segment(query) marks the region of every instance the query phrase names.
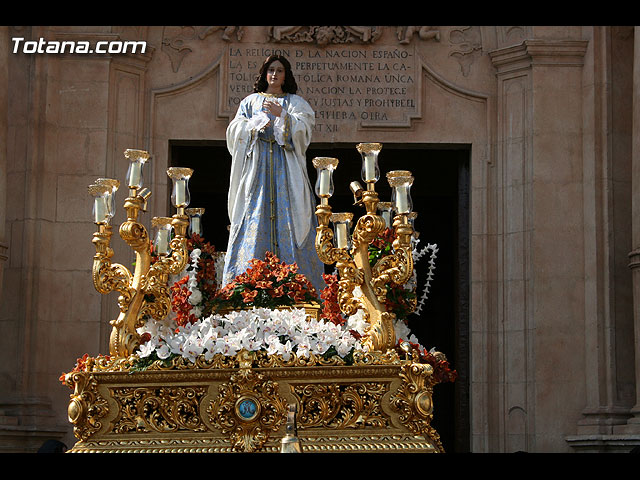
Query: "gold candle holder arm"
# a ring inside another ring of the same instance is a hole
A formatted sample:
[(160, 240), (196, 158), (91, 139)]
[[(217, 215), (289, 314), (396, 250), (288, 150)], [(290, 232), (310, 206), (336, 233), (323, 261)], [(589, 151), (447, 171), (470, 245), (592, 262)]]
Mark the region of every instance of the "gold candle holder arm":
[(387, 294), (387, 284), (403, 285), (412, 277), (414, 265), (411, 238), (413, 230), (407, 219), (407, 215), (397, 215), (394, 219), (395, 238), (393, 242), (393, 253), (382, 258), (373, 266), (372, 271), (373, 277), (371, 283), (375, 294), (381, 303), (385, 302)]
[(411, 209), (411, 199), (409, 193), (409, 189), (413, 182), (412, 172), (401, 170), (387, 172), (387, 178), (393, 190), (394, 203), (397, 214), (394, 219), (393, 226), (394, 230), (393, 253), (380, 259), (373, 268), (372, 286), (376, 295), (381, 302), (385, 301), (387, 293), (387, 284), (403, 285), (412, 277), (414, 265), (413, 256), (413, 247), (411, 241), (413, 233), (413, 228), (409, 220)]
[(123, 358), (132, 354), (139, 345), (140, 338), (136, 331), (140, 324), (140, 313), (144, 302), (146, 277), (152, 262), (149, 236), (146, 229), (138, 220), (139, 212), (145, 211), (147, 199), (150, 194), (146, 190), (138, 193), (136, 189), (132, 189), (129, 196), (125, 201), (124, 207), (127, 212), (127, 220), (121, 224), (119, 231), (121, 237), (134, 251), (136, 256), (135, 263), (135, 270), (129, 284), (130, 300), (126, 305), (122, 305), (120, 315), (111, 322), (113, 326), (110, 339), (110, 352), (113, 357)]
[(341, 310), (344, 314), (350, 316), (356, 314), (359, 308), (365, 307), (360, 300), (353, 296), (353, 292), (356, 287), (363, 284), (364, 276), (362, 270), (358, 267), (350, 256), (346, 248), (336, 248), (333, 243), (334, 233), (332, 229), (328, 226), (332, 214), (331, 208), (324, 200), (316, 207), (316, 215), (318, 219), (318, 226), (316, 229), (316, 241), (315, 245), (317, 254), (322, 262), (329, 265), (335, 264), (338, 271), (338, 303)]
[(131, 287), (133, 276), (129, 270), (123, 265), (116, 263), (112, 263), (113, 250), (110, 246), (110, 242), (112, 234), (112, 227), (109, 225), (101, 225), (99, 231), (94, 233), (92, 242), (96, 250), (93, 261), (92, 274), (94, 287), (100, 294), (108, 294), (115, 291), (119, 292), (118, 304), (120, 311), (125, 311), (129, 304), (133, 295), (133, 291)]
[(334, 231), (328, 226), (332, 216), (332, 210), (328, 202), (329, 197), (333, 194), (333, 186), (332, 175), (339, 162), (336, 158), (326, 157), (315, 157), (313, 162), (318, 174), (316, 183), (315, 192), (320, 199), (320, 203), (317, 207), (315, 213), (318, 220), (318, 225), (316, 232), (315, 248), (319, 258), (322, 262), (329, 265), (336, 264), (339, 278), (338, 285), (338, 303), (342, 312), (349, 316), (355, 314), (363, 305), (353, 294), (354, 289), (362, 284), (364, 277), (362, 271), (355, 265), (346, 248), (337, 248), (334, 244)]
[(109, 222), (113, 215), (113, 201), (115, 193), (119, 186), (118, 180), (100, 178), (88, 188), (88, 192), (95, 198), (94, 211), (94, 219), (98, 226), (98, 230), (93, 235), (92, 241), (96, 251), (93, 259), (92, 276), (94, 287), (100, 294), (108, 294), (115, 291), (121, 293), (118, 302), (120, 311), (125, 311), (133, 295), (131, 285), (133, 277), (129, 270), (121, 264), (113, 263), (112, 258), (114, 254), (111, 244), (111, 238), (113, 234), (113, 230)]
[(362, 192), (362, 202), (367, 210), (367, 214), (363, 215), (357, 222), (352, 238), (353, 242), (352, 252), (355, 263), (363, 271), (364, 279), (361, 286), (362, 299), (369, 327), (363, 343), (369, 351), (384, 352), (394, 348), (396, 341), (394, 325), (395, 314), (386, 311), (385, 303), (376, 294), (372, 286), (374, 273), (370, 267), (368, 248), (370, 244), (385, 228), (385, 220), (380, 216), (375, 214), (378, 197), (376, 191), (369, 190)]
[(169, 314), (171, 307), (171, 294), (169, 284), (169, 276), (181, 273), (187, 265), (189, 258), (186, 234), (188, 223), (188, 216), (176, 214), (173, 218), (163, 217), (157, 217), (152, 220), (154, 224), (164, 223), (173, 226), (175, 235), (169, 243), (170, 255), (161, 254), (150, 267), (143, 286), (144, 294), (144, 301), (139, 315), (143, 317), (148, 315), (157, 320), (162, 320)]

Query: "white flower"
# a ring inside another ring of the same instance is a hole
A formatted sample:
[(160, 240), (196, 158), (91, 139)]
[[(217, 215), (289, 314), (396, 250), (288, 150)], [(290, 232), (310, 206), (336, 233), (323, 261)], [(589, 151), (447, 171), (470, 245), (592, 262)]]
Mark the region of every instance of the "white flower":
[(343, 357), (347, 355), (351, 350), (353, 348), (351, 342), (347, 339), (343, 337), (343, 338), (339, 339), (337, 343), (336, 348), (337, 351), (339, 356)]
[[(190, 304), (195, 306), (200, 304), (203, 298), (201, 291), (196, 288), (194, 288), (191, 293), (191, 294), (188, 299), (188, 300)], [(195, 316), (199, 317), (199, 314)]]
[(369, 327), (369, 323), (365, 319), (364, 315), (364, 311), (360, 309), (354, 315), (350, 316), (347, 320), (347, 329), (353, 330), (357, 332), (361, 335), (364, 335), (367, 331)]
[(139, 356), (142, 358), (148, 357), (152, 353), (156, 350), (156, 344), (151, 340), (147, 342), (146, 342), (140, 346), (139, 352)]
[(288, 339), (285, 344), (282, 345), (282, 347), (278, 353), (282, 356), (282, 358), (286, 361), (290, 360), (292, 352), (293, 352), (291, 343)]
[(361, 312), (350, 318), (347, 325), (340, 326), (328, 321), (309, 318), (304, 309), (280, 310), (272, 310), (264, 308), (255, 308), (249, 311), (233, 311), (224, 316), (216, 314), (205, 318), (199, 318), (202, 310), (196, 306), (192, 311), (198, 315), (199, 320), (176, 329), (175, 324), (168, 320), (161, 322), (150, 321), (138, 330), (139, 334), (148, 333), (152, 339), (140, 348), (139, 357), (146, 357), (155, 351), (159, 358), (167, 358), (172, 354), (179, 355), (193, 363), (201, 355), (210, 360), (215, 354), (233, 356), (243, 349), (250, 351), (264, 350), (269, 355), (281, 355), (285, 361), (289, 360), (294, 352), (301, 358), (310, 356), (310, 354), (322, 355), (334, 346), (339, 355), (344, 357), (354, 349), (362, 349), (360, 342), (351, 334), (350, 330), (365, 331), (368, 326)]
[(156, 353), (159, 359), (166, 359), (171, 355), (171, 351), (166, 343), (161, 343), (156, 349)]
[(410, 342), (419, 345), (419, 340), (411, 332), (407, 325), (401, 320), (396, 320), (394, 326), (396, 337), (398, 341), (401, 340)]

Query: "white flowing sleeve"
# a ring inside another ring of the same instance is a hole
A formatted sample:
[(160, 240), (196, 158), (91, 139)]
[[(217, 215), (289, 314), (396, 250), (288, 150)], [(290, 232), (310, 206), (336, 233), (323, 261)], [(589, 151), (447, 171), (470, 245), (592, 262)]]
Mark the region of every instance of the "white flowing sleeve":
[(242, 217), (244, 205), (244, 197), (250, 185), (255, 174), (255, 167), (252, 157), (253, 146), (257, 135), (253, 135), (259, 123), (256, 119), (261, 117), (251, 115), (252, 100), (255, 96), (251, 95), (242, 100), (234, 117), (227, 128), (226, 133), (227, 148), (231, 155), (231, 164), (230, 181), (228, 195), (228, 214), (232, 224), (236, 223)]
[(252, 117), (247, 121), (247, 128), (252, 131), (258, 131), (264, 128), (270, 121), (268, 116), (265, 112), (261, 111)]
[(280, 117), (283, 125), (282, 132), (282, 137), (287, 163), (289, 183), (288, 187), (290, 199), (297, 199), (292, 203), (296, 243), (300, 246), (306, 239), (311, 229), (314, 212), (313, 193), (307, 171), (306, 151), (310, 143), (315, 122), (315, 113), (309, 104), (300, 96), (292, 95), (285, 115)]

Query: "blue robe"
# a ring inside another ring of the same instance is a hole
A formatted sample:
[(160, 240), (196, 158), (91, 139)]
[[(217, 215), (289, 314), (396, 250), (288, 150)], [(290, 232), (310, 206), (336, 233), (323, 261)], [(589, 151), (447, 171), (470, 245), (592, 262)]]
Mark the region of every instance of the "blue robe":
[[(222, 284), (226, 285), (238, 275), (244, 273), (253, 258), (264, 259), (266, 251), (271, 251), (286, 263), (297, 263), (299, 269), (315, 287), (319, 293), (326, 285), (322, 277), (324, 267), (315, 250), (315, 230), (317, 223), (314, 198), (306, 167), (306, 150), (309, 144), (316, 116), (307, 102), (297, 95), (286, 94), (281, 96), (254, 93), (245, 98), (241, 103), (227, 130), (227, 145), (232, 157), (232, 163), (228, 205), (231, 226)], [(278, 118), (262, 113), (262, 103), (268, 99), (276, 99), (284, 108), (284, 114)], [(267, 117), (271, 122), (264, 128)]]

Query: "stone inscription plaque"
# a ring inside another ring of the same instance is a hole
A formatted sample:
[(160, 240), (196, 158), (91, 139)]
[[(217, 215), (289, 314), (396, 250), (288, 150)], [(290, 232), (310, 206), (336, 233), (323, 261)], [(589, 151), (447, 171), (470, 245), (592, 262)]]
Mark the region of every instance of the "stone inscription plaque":
[(301, 45), (269, 46), (262, 44), (237, 44), (229, 46), (226, 55), (226, 95), (221, 96), (226, 100), (226, 110), (230, 115), (234, 115), (241, 100), (253, 91), (253, 85), (258, 71), (263, 62), (270, 54), (277, 53), (289, 59), (299, 88), (298, 93), (310, 103), (316, 114), (314, 141), (349, 140), (359, 140), (351, 135), (368, 128), (409, 127), (411, 119), (418, 116), (419, 76), (420, 72), (414, 49), (409, 46), (359, 45), (346, 45), (319, 47)]

